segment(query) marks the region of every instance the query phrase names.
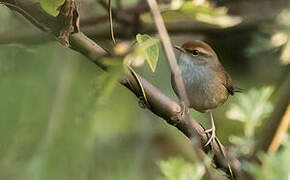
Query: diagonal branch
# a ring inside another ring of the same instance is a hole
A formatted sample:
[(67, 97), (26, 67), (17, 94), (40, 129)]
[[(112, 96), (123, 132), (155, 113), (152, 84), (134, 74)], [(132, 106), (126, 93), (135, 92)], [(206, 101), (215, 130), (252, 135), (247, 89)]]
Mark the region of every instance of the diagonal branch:
[[(186, 123), (183, 116), (179, 116), (181, 109), (182, 109), (179, 104), (172, 100), (151, 84), (140, 76), (138, 76), (139, 82), (134, 75), (128, 74), (121, 79), (120, 83), (126, 87), (131, 91), (139, 98), (143, 96), (139, 81), (141, 82), (147, 97), (149, 105), (149, 109), (151, 112), (164, 119), (170, 124), (177, 128), (189, 138), (198, 138), (203, 146), (208, 140), (208, 138), (204, 131), (203, 127), (190, 117)], [(40, 7), (39, 3), (32, 0), (0, 0), (0, 2), (10, 3), (23, 11), (17, 11), (26, 17), (25, 14), (30, 16), (42, 26), (47, 28), (50, 33), (57, 37), (63, 26), (57, 17), (53, 17), (49, 15)], [(106, 71), (107, 66), (101, 58), (103, 56), (109, 55), (109, 53), (81, 32), (71, 32), (69, 38), (70, 48), (84, 55), (92, 62)], [(217, 167), (227, 172), (228, 167), (223, 155), (224, 151), (224, 147), (221, 147), (214, 141), (210, 150), (208, 147), (203, 147), (202, 150), (206, 153), (210, 151), (215, 155), (214, 160)], [(232, 166), (235, 175), (238, 175), (240, 171), (239, 161), (235, 158), (231, 160), (231, 164), (235, 164), (238, 166)], [(196, 134), (191, 133), (193, 128)], [(11, 10), (15, 10), (15, 9), (8, 6)]]
[(185, 102), (184, 103), (187, 108), (189, 104), (183, 81), (181, 76), (181, 72), (178, 66), (176, 58), (172, 47), (173, 47), (169, 37), (168, 33), (161, 15), (156, 1), (154, 0), (146, 0), (149, 5), (159, 34), (165, 50), (172, 73), (177, 85), (178, 94), (179, 94), (181, 101)]

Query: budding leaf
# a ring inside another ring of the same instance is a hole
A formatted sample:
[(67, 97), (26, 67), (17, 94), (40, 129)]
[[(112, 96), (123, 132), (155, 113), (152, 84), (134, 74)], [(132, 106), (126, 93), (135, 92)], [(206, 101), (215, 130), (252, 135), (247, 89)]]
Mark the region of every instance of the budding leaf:
[(136, 39), (137, 41), (139, 46), (138, 47), (141, 51), (150, 67), (152, 71), (152, 72), (156, 72), (155, 71), (157, 64), (159, 55), (159, 51), (158, 40), (155, 39), (150, 37), (149, 35), (143, 34), (145, 35), (138, 34), (136, 35)]
[(65, 0), (39, 0), (40, 3), (42, 8), (49, 14), (55, 17), (59, 14), (59, 12), (58, 8), (63, 4), (64, 4)]

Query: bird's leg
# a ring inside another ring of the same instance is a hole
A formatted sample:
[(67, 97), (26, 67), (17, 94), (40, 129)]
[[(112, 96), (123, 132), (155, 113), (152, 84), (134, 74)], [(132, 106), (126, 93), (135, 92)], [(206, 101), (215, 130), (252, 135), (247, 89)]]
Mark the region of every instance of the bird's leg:
[(216, 137), (215, 132), (215, 126), (212, 112), (210, 112), (211, 124), (211, 128), (206, 130), (205, 129), (205, 133), (210, 133), (210, 137), (206, 144), (204, 146), (210, 145), (209, 144), (213, 141), (214, 141)]

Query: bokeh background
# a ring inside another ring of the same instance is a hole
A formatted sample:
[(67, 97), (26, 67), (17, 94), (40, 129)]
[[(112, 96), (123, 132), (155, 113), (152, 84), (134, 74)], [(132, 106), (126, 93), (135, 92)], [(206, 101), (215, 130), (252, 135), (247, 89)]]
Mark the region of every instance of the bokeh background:
[[(57, 179), (65, 180), (96, 179), (112, 180), (159, 179), (163, 176), (160, 166), (160, 161), (166, 161), (172, 157), (180, 157), (188, 161), (192, 160), (192, 149), (190, 141), (176, 129), (146, 110), (138, 107), (138, 99), (130, 92), (116, 82), (119, 76), (118, 70), (107, 73), (103, 71), (81, 55), (53, 41), (16, 13), (12, 12), (7, 8), (0, 5), (0, 180), (20, 179), (24, 180)], [(224, 22), (217, 24), (186, 14), (195, 13), (194, 9), (184, 10), (186, 16), (170, 13), (164, 14), (173, 43), (180, 44), (189, 39), (199, 39), (208, 42), (215, 50), (225, 68), (232, 77), (235, 85), (244, 89), (244, 93), (230, 98), (224, 105), (214, 111), (218, 136), (225, 145), (240, 142), (239, 137), (254, 137), (259, 131), (260, 124), (268, 117), (280, 95), (279, 88), (284, 79), (289, 76), (290, 48), (290, 8), (288, 0), (276, 0), (228, 1), (217, 1), (214, 8), (226, 7), (229, 11), (224, 14), (230, 17), (240, 17), (231, 21), (224, 27)], [(106, 15), (106, 10), (93, 0), (81, 1), (81, 20), (87, 20), (83, 28), (86, 33), (108, 49), (112, 49), (107, 20), (102, 23), (95, 23), (88, 20), (92, 17)], [(170, 70), (162, 48), (160, 54), (156, 72), (152, 73), (147, 63), (135, 69), (170, 98), (177, 100), (170, 85)], [(149, 15), (145, 15), (140, 18), (143, 26), (132, 28), (116, 22), (116, 37), (119, 42), (134, 43), (136, 33), (146, 33), (158, 38), (152, 29), (153, 25)], [(205, 127), (209, 127), (209, 115), (191, 111), (190, 113)], [(159, 1), (165, 9), (178, 8), (178, 4), (172, 5), (173, 1)], [(125, 0), (122, 7), (132, 7), (138, 2), (135, 0)], [(251, 111), (258, 106), (263, 107), (258, 117)], [(244, 109), (238, 105), (242, 101), (247, 101)], [(237, 118), (238, 113), (245, 113), (247, 117)], [(216, 23), (218, 16), (209, 13)], [(112, 5), (116, 7), (114, 0)]]

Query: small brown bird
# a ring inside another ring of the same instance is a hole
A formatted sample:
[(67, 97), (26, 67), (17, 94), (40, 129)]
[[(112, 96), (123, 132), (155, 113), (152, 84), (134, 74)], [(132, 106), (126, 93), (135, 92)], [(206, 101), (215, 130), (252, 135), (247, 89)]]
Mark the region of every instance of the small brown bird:
[[(194, 41), (190, 41), (185, 43), (181, 46), (174, 46), (178, 50), (182, 52), (178, 60), (178, 65), (179, 65), (186, 92), (188, 97), (189, 103), (189, 108), (192, 108), (202, 113), (209, 112), (211, 119), (211, 128), (205, 131), (207, 133), (211, 133), (210, 139), (208, 141), (205, 145), (206, 146), (215, 139), (215, 126), (213, 116), (211, 110), (223, 104), (227, 99), (229, 95), (234, 95), (235, 92), (240, 92), (240, 88), (235, 88), (232, 84), (232, 80), (228, 73), (224, 69), (217, 56), (213, 49), (207, 44), (201, 41), (196, 40)], [(174, 91), (178, 96), (177, 89), (175, 83), (174, 78), (171, 78), (171, 83)]]

